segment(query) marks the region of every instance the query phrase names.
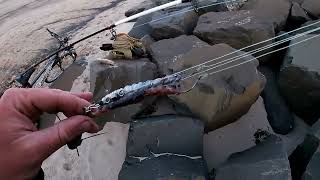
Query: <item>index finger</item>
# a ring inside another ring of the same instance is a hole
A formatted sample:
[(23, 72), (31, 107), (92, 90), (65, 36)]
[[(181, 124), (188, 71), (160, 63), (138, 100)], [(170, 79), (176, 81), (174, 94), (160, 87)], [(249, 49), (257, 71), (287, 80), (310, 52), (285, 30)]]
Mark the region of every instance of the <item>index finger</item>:
[(53, 89), (14, 89), (4, 93), (4, 95), (1, 99), (8, 101), (10, 101), (6, 103), (12, 104), (18, 111), (32, 119), (35, 117), (39, 116), (44, 112), (51, 113), (55, 113), (62, 112), (68, 117), (76, 115), (83, 115), (83, 108), (91, 104), (90, 102), (75, 95), (69, 92)]

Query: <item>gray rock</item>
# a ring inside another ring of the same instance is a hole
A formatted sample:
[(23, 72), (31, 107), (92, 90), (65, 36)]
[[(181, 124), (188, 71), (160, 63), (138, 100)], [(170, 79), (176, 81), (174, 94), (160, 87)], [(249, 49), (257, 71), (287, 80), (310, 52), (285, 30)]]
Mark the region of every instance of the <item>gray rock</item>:
[(292, 5), (290, 17), (291, 20), (301, 23), (302, 22), (310, 21), (311, 20), (309, 16), (308, 16), (306, 12), (298, 3), (294, 2), (293, 1)]
[(306, 10), (309, 14), (316, 17), (320, 17), (320, 1), (318, 0), (304, 0), (304, 1), (301, 6), (302, 6), (302, 8)]
[[(141, 59), (139, 60), (122, 60), (116, 61), (114, 65), (107, 64), (108, 62), (102, 60), (92, 61), (90, 64), (90, 85), (91, 91), (94, 95), (93, 101), (97, 102), (109, 92), (109, 93), (119, 88), (121, 88), (127, 85), (147, 80), (154, 79), (156, 76), (157, 69), (155, 64), (151, 63), (148, 59)], [(148, 98), (143, 101), (137, 104), (132, 105), (116, 109), (110, 111), (104, 115), (96, 119), (100, 125), (104, 125), (108, 121), (113, 121), (125, 123), (131, 121), (131, 117), (141, 110), (141, 108), (147, 104), (152, 102), (152, 98), (148, 99)]]
[[(184, 34), (189, 35), (191, 35), (195, 26), (196, 26), (198, 18), (198, 16), (195, 11), (191, 11), (183, 13), (178, 13), (176, 12), (192, 10), (192, 9), (189, 4), (189, 7), (180, 9), (182, 7), (178, 7), (175, 9), (172, 8), (165, 11), (158, 12), (154, 14), (152, 18), (152, 22), (150, 24), (152, 37), (156, 40), (160, 40), (165, 39), (174, 38)], [(162, 19), (158, 21), (155, 21), (159, 19)]]
[(310, 126), (307, 125), (303, 120), (296, 116), (294, 116), (294, 127), (292, 131), (288, 134), (286, 135), (278, 135), (283, 141), (284, 146), (288, 155), (290, 156), (293, 152), (304, 140), (306, 136), (310, 131)]
[(302, 177), (302, 180), (319, 180), (320, 178), (320, 173), (319, 169), (320, 165), (320, 147), (318, 147), (317, 151), (314, 153)]
[(125, 16), (128, 17), (132, 16), (133, 15), (137, 14), (144, 11), (145, 10), (147, 9), (144, 7), (135, 7), (131, 9), (129, 9), (129, 10), (125, 12)]
[(174, 62), (180, 56), (194, 48), (198, 48), (206, 46), (210, 46), (208, 44), (202, 41), (196, 37), (194, 36), (189, 36), (183, 35), (176, 38), (171, 39), (163, 40), (156, 42), (151, 45), (151, 53), (153, 60), (159, 67), (160, 73), (165, 74), (171, 74), (173, 70), (172, 71), (172, 66)]
[(125, 163), (122, 169), (119, 174), (119, 180), (208, 180), (208, 174), (205, 162), (201, 157), (193, 159), (187, 157), (170, 155), (163, 155), (156, 158), (151, 158), (144, 160), (140, 162), (139, 161), (131, 163)]
[(155, 41), (150, 35), (146, 35), (140, 39), (143, 44), (145, 47), (148, 54), (151, 52), (151, 46)]
[[(320, 21), (309, 21), (305, 23), (300, 27), (305, 27), (302, 32), (304, 32), (312, 30), (316, 28), (320, 28)], [(320, 30), (316, 31), (315, 31), (309, 34), (320, 34)], [(309, 27), (306, 27), (307, 25)]]
[(291, 5), (291, 3), (287, 0), (250, 0), (246, 3), (245, 3), (241, 9), (246, 10), (252, 10), (255, 15), (255, 18), (260, 19), (258, 20), (267, 23), (271, 23), (274, 25), (275, 29), (277, 32), (282, 30), (285, 28), (286, 22), (290, 13)]
[[(294, 179), (300, 180), (303, 175), (307, 169), (307, 167), (319, 147), (320, 139), (319, 140), (320, 134), (320, 121), (319, 121), (313, 125), (311, 129), (305, 137), (304, 141), (297, 147), (289, 157), (292, 170), (292, 174)], [(304, 178), (309, 178), (308, 173), (306, 173)], [(313, 166), (312, 164), (309, 166)]]
[(140, 17), (136, 22), (133, 27), (128, 34), (130, 36), (135, 38), (140, 39), (146, 35), (151, 34), (151, 29), (149, 23), (152, 19), (152, 15), (145, 15), (147, 16)]
[(274, 37), (274, 33), (273, 26), (269, 24), (260, 23), (254, 16), (251, 11), (241, 10), (242, 11), (222, 12), (213, 12), (202, 15), (199, 19), (198, 24), (193, 33), (200, 38), (211, 44), (225, 43), (235, 48), (242, 48), (257, 42)]
[(193, 116), (191, 112), (186, 109), (187, 108), (181, 106), (166, 96), (160, 96), (155, 99), (155, 101), (153, 101), (151, 105), (149, 104), (148, 104), (144, 107), (141, 108), (141, 112), (140, 110), (134, 117), (135, 119), (142, 118), (146, 118), (164, 115), (176, 115), (189, 116)]
[[(243, 48), (248, 46), (274, 37), (275, 35), (274, 28), (272, 24), (262, 22), (250, 11), (244, 10), (239, 11), (223, 12), (213, 12), (202, 15), (199, 19), (197, 26), (194, 31), (194, 34), (203, 40), (213, 45), (214, 44), (225, 43), (237, 49)], [(265, 43), (246, 49), (246, 52), (272, 43), (273, 41)], [(252, 55), (258, 56), (268, 51), (263, 51)], [(271, 57), (265, 57), (260, 59), (260, 61), (266, 61)]]
[[(256, 146), (254, 134), (259, 131), (263, 131), (268, 132), (271, 134), (273, 133), (272, 129), (268, 121), (262, 98), (260, 97), (251, 107), (247, 114), (243, 115), (240, 119), (233, 123), (223, 127), (204, 135), (204, 157), (208, 165), (209, 171), (220, 166), (227, 161), (230, 155), (234, 153), (241, 152)], [(304, 138), (303, 136), (302, 142)]]
[(271, 180), (291, 180), (290, 164), (289, 163), (286, 152), (284, 150), (283, 145), (281, 139), (275, 136), (271, 136), (263, 142), (259, 144), (255, 147), (245, 151), (238, 153), (232, 155), (229, 159), (226, 164), (216, 170), (215, 180), (240, 180), (244, 179), (249, 180), (262, 180), (266, 179)]
[[(207, 71), (207, 72), (200, 75), (204, 76), (190, 92), (176, 96), (169, 96), (177, 102), (188, 108), (194, 115), (198, 117), (206, 123), (206, 127), (208, 131), (214, 130), (236, 121), (243, 115), (247, 113), (251, 106), (256, 101), (264, 87), (265, 82), (265, 78), (257, 71), (258, 61), (251, 56), (249, 56), (226, 64)], [(177, 58), (172, 65), (173, 72), (178, 72), (187, 68), (215, 59), (216, 60), (210, 64), (225, 63), (230, 56), (218, 59), (217, 58), (236, 50), (225, 44), (219, 44), (214, 46), (209, 47), (195, 48)], [(180, 84), (182, 89), (188, 89), (193, 86), (200, 76), (195, 76), (184, 81)], [(209, 69), (205, 66), (200, 66), (190, 71), (183, 73), (187, 76), (197, 71), (195, 69), (202, 71)], [(240, 63), (249, 60), (255, 60), (241, 65), (242, 66), (236, 66)], [(239, 52), (230, 57), (243, 55), (243, 52)], [(209, 73), (215, 73), (210, 75)]]
[[(199, 13), (200, 15), (210, 12), (214, 12), (227, 11), (229, 10), (227, 6), (224, 2), (224, 0), (202, 0), (198, 2), (199, 4), (198, 6), (203, 8), (201, 8), (199, 9)], [(212, 4), (216, 4), (217, 5), (212, 5)]]
[(279, 90), (277, 78), (275, 73), (271, 68), (265, 67), (261, 67), (260, 65), (259, 70), (265, 77), (266, 77), (267, 81), (266, 85), (263, 91), (262, 96), (264, 99), (266, 110), (268, 114), (268, 119), (274, 131), (275, 132), (279, 134), (288, 134), (293, 128), (294, 122), (292, 114), (289, 109), (287, 104), (284, 99), (281, 95)]
[[(319, 58), (319, 50), (320, 40), (317, 38), (309, 40), (302, 45), (294, 46), (289, 49), (287, 53), (279, 75), (279, 86), (282, 94), (285, 98), (292, 110), (298, 115), (304, 118), (308, 124), (312, 124), (314, 121), (320, 117), (320, 113), (317, 107), (319, 106), (320, 98), (320, 78), (319, 74), (320, 70)], [(293, 44), (310, 37), (315, 35), (308, 35), (297, 39), (292, 41), (291, 44)]]
[(148, 157), (152, 155), (152, 153), (165, 153), (170, 152), (170, 153), (187, 155), (192, 156), (202, 156), (203, 143), (202, 141), (203, 137), (204, 127), (203, 123), (199, 120), (186, 117), (176, 116), (160, 116), (156, 117), (144, 119), (140, 119), (131, 123), (128, 139), (127, 146), (127, 156), (144, 157)]

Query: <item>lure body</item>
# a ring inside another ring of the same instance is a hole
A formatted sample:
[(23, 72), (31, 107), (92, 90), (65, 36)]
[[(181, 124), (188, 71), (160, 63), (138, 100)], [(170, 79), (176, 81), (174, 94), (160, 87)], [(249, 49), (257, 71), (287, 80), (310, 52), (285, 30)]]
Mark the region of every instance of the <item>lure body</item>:
[(114, 91), (104, 97), (97, 103), (89, 106), (84, 109), (86, 115), (93, 117), (99, 114), (108, 110), (109, 109), (113, 109), (124, 106), (136, 103), (142, 100), (145, 96), (160, 95), (166, 95), (179, 94), (180, 92), (178, 89), (180, 81), (182, 79), (180, 75), (171, 75), (165, 77), (138, 83), (126, 86), (123, 88)]

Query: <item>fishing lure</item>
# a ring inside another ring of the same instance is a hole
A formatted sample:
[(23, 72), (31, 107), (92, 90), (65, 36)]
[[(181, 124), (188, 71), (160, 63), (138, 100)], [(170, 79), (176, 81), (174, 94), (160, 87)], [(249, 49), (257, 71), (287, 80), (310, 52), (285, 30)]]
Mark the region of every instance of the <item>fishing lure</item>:
[(114, 109), (120, 107), (136, 103), (142, 100), (145, 96), (160, 95), (166, 95), (181, 94), (180, 88), (180, 82), (182, 78), (180, 75), (171, 75), (165, 77), (138, 83), (126, 86), (123, 88), (114, 91), (104, 97), (97, 103), (84, 108), (85, 115), (92, 117), (94, 117), (110, 109)]

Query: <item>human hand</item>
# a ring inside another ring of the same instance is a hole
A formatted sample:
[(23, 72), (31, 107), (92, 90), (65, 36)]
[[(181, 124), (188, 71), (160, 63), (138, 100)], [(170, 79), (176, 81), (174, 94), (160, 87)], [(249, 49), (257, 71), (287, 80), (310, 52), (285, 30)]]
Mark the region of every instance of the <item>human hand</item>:
[[(95, 133), (99, 131), (99, 127), (91, 118), (82, 115), (82, 108), (89, 105), (93, 95), (89, 93), (74, 94), (58, 90), (42, 89), (8, 89), (3, 95), (0, 100), (0, 179), (21, 180), (34, 178), (40, 170), (42, 162), (58, 149), (84, 132)], [(38, 130), (35, 124), (43, 112), (52, 113), (62, 112), (69, 118), (51, 127), (43, 130)]]

